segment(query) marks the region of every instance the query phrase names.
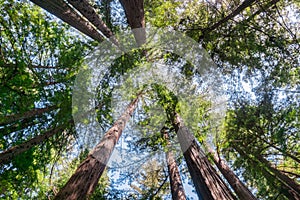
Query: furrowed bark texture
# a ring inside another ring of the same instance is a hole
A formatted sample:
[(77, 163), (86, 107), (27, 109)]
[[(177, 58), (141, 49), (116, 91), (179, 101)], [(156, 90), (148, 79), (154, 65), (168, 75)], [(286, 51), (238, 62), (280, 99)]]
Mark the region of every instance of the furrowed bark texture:
[(164, 138), (167, 140), (168, 146), (169, 151), (166, 154), (166, 158), (168, 167), (168, 171), (170, 180), (171, 191), (172, 197), (173, 200), (186, 200), (186, 196), (185, 193), (180, 176), (179, 170), (175, 160), (174, 157), (174, 156), (171, 150), (171, 146), (169, 141), (168, 132), (166, 131), (164, 131)]
[(100, 17), (96, 12), (90, 3), (86, 0), (68, 0), (69, 3), (75, 8), (85, 17), (99, 30), (108, 38), (112, 40), (112, 42), (118, 46), (119, 46), (118, 42), (114, 39), (116, 38), (111, 38), (113, 35), (112, 31), (110, 30)]
[(207, 148), (213, 161), (216, 165), (222, 174), (226, 179), (239, 198), (239, 199), (256, 200), (256, 198), (250, 191), (239, 179), (225, 162), (225, 161), (221, 159), (215, 151), (207, 145), (206, 146)]
[(174, 127), (177, 133), (178, 139), (186, 162), (195, 187), (197, 193), (200, 200), (218, 200), (222, 199), (231, 200), (236, 199), (216, 171), (212, 166), (208, 160), (204, 153), (200, 147), (197, 143), (194, 137), (184, 125), (182, 120), (178, 114), (176, 114), (175, 117)]
[(90, 153), (84, 161), (80, 164), (75, 173), (74, 173), (66, 184), (59, 192), (54, 198), (58, 200), (64, 199), (65, 200), (85, 200), (88, 196), (92, 194), (95, 189), (102, 174), (107, 164), (116, 144), (118, 141), (124, 129), (126, 124), (132, 115), (137, 105), (139, 98), (141, 95), (140, 93), (137, 98), (132, 101), (128, 106), (125, 111), (105, 134), (103, 138)]
[(103, 42), (103, 38), (101, 35), (87, 20), (83, 18), (74, 10), (63, 0), (29, 0), (31, 1), (49, 12), (62, 20), (78, 30), (88, 36), (94, 39), (99, 42)]

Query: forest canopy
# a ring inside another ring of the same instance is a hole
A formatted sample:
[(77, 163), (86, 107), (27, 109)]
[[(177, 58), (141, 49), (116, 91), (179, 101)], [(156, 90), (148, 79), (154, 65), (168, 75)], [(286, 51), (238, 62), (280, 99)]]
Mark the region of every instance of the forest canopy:
[(296, 0), (223, 0), (105, 0), (101, 1), (75, 0), (0, 0), (0, 199), (210, 199), (262, 199), (271, 200), (300, 199), (300, 50), (299, 43), (300, 3)]

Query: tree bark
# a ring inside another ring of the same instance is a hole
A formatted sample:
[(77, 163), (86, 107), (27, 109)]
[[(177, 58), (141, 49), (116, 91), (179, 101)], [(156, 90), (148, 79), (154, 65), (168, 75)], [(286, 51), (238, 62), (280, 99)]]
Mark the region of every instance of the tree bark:
[(213, 167), (212, 167), (204, 153), (200, 147), (197, 143), (194, 137), (184, 125), (182, 120), (178, 114), (175, 114), (174, 127), (177, 133), (178, 139), (181, 146), (182, 151), (194, 184), (197, 193), (200, 200), (217, 200), (224, 199), (229, 200), (236, 199), (221, 178), (217, 173)]
[(171, 150), (171, 146), (169, 141), (168, 132), (165, 130), (163, 130), (164, 137), (166, 140), (168, 144), (167, 145), (169, 151), (166, 153), (166, 157), (170, 182), (172, 198), (174, 200), (186, 200), (186, 196), (185, 193), (180, 176), (179, 170), (175, 160), (173, 154)]
[(43, 113), (51, 111), (56, 109), (57, 107), (55, 104), (54, 106), (50, 106), (43, 108), (35, 108), (29, 111), (24, 112), (24, 113), (10, 115), (3, 117), (5, 118), (0, 119), (0, 126), (3, 126), (19, 120), (20, 120), (33, 117), (39, 115), (43, 114)]
[[(255, 0), (245, 0), (244, 2), (228, 15), (217, 22), (211, 26), (204, 29), (202, 29), (202, 34), (200, 37), (198, 42), (200, 42), (201, 38), (202, 40), (206, 34), (218, 28), (225, 23), (232, 19), (239, 14), (248, 7), (252, 5), (253, 2), (255, 2)], [(278, 0), (272, 0), (272, 1), (268, 3), (263, 7), (267, 8), (270, 7), (280, 1)], [(254, 13), (253, 17), (257, 15), (263, 11), (261, 8), (260, 10), (255, 13)], [(249, 17), (252, 18), (252, 17), (253, 16)], [(248, 20), (249, 19), (245, 20), (248, 21)]]
[(230, 168), (218, 155), (213, 149), (206, 144), (206, 147), (208, 151), (210, 154), (210, 156), (222, 174), (226, 179), (232, 188), (235, 192), (239, 199), (244, 200), (242, 199), (252, 200), (256, 200), (256, 198), (250, 191), (239, 179)]
[[(34, 146), (40, 144), (49, 138), (58, 133), (64, 131), (66, 124), (62, 125), (47, 131), (46, 132), (31, 139), (23, 143), (12, 147), (0, 153), (0, 163), (8, 162), (10, 160), (15, 156), (20, 154), (28, 150)], [(73, 120), (70, 120), (70, 124), (71, 122)]]
[(110, 38), (114, 35), (113, 34), (112, 32), (102, 20), (91, 5), (87, 0), (68, 0), (69, 3), (74, 7), (85, 17), (99, 30), (108, 38), (111, 39), (112, 42), (118, 46), (120, 46), (119, 45), (115, 38)]
[(259, 154), (254, 156), (262, 163), (276, 176), (292, 188), (299, 194), (300, 194), (300, 185), (296, 183), (296, 182), (280, 171), (278, 170), (274, 167), (272, 165), (269, 161), (264, 158), (263, 157), (263, 156)]
[(88, 196), (92, 194), (95, 189), (102, 174), (107, 164), (116, 144), (118, 141), (124, 129), (127, 122), (132, 115), (137, 105), (139, 99), (141, 95), (141, 92), (128, 106), (125, 111), (105, 134), (103, 138), (89, 154), (85, 160), (79, 165), (75, 173), (74, 173), (66, 184), (59, 192), (54, 199), (59, 200), (63, 199), (66, 200), (85, 200)]
[(132, 30), (133, 28), (133, 33), (138, 46), (139, 46), (143, 45), (146, 41), (145, 23), (144, 10), (144, 1), (142, 0), (120, 0), (120, 2), (124, 8), (128, 23), (131, 28)]
[(101, 35), (87, 20), (83, 18), (74, 10), (63, 0), (33, 0), (29, 0), (31, 1), (37, 5), (41, 7), (57, 17), (70, 25), (86, 35), (94, 39), (99, 42), (103, 42), (103, 38)]
[[(287, 184), (281, 180), (273, 174), (271, 174), (269, 170), (267, 170), (266, 166), (261, 164), (261, 163), (256, 160), (251, 156), (250, 156), (240, 148), (236, 146), (233, 145), (233, 147), (244, 159), (249, 161), (252, 166), (260, 167), (259, 169), (270, 185), (274, 186), (284, 195), (289, 199), (294, 200), (300, 200), (300, 194)], [(278, 185), (279, 183), (279, 188), (275, 185)]]

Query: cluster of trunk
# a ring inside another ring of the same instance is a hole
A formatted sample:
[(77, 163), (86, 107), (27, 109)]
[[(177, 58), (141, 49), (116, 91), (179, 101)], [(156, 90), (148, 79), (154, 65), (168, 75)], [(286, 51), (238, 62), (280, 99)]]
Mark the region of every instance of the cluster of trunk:
[(186, 162), (194, 184), (197, 193), (199, 198), (205, 200), (217, 200), (222, 199), (231, 200), (236, 199), (235, 197), (227, 186), (223, 181), (214, 168), (213, 168), (208, 159), (196, 141), (194, 137), (185, 126), (182, 120), (178, 114), (175, 114), (174, 121), (174, 127), (177, 133), (178, 139)]
[(256, 200), (256, 198), (250, 191), (240, 180), (234, 173), (226, 163), (223, 159), (221, 159), (219, 155), (210, 147), (206, 144), (206, 147), (208, 151), (210, 154), (210, 156), (217, 167), (222, 174), (226, 179), (230, 185), (231, 187), (239, 198), (239, 199)]

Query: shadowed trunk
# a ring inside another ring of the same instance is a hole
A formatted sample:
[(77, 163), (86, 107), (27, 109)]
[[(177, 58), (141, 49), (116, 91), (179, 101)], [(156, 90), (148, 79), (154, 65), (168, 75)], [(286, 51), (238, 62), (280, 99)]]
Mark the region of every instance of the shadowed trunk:
[(279, 192), (280, 192), (289, 199), (294, 200), (300, 200), (300, 194), (287, 184), (282, 181), (283, 180), (278, 179), (275, 175), (271, 174), (269, 170), (267, 170), (266, 166), (261, 164), (261, 163), (256, 160), (251, 156), (251, 157), (239, 147), (233, 145), (233, 148), (240, 154), (243, 159), (247, 160), (252, 166), (259, 167), (259, 171), (261, 171), (263, 175), (266, 179), (270, 185), (274, 185), (272, 186), (278, 188)]
[(231, 200), (236, 199), (221, 178), (217, 173), (210, 163), (194, 137), (184, 125), (182, 120), (178, 114), (175, 114), (174, 125), (182, 151), (195, 187), (197, 193), (200, 200)]
[(25, 113), (15, 114), (6, 116), (1, 119), (0, 120), (0, 126), (6, 125), (11, 123), (17, 121), (24, 119), (30, 118), (35, 116), (43, 114), (43, 113), (51, 111), (56, 109), (58, 107), (54, 105), (55, 106), (50, 106), (43, 108), (35, 108), (29, 111), (23, 112)]
[(34, 146), (40, 144), (46, 140), (54, 135), (59, 133), (63, 131), (68, 123), (71, 123), (72, 120), (69, 121), (69, 122), (65, 124), (47, 131), (46, 132), (35, 137), (23, 143), (12, 147), (0, 153), (0, 163), (8, 162), (10, 160), (15, 156), (20, 154), (28, 150)]
[(225, 162), (225, 161), (221, 159), (217, 153), (210, 147), (206, 144), (206, 149), (207, 147), (209, 154), (210, 152), (210, 156), (222, 174), (226, 179), (239, 198), (239, 199), (244, 200), (242, 199), (252, 200), (256, 200), (256, 198), (250, 191), (239, 179)]
[(114, 39), (116, 38), (111, 38), (113, 35), (112, 31), (111, 31), (96, 12), (88, 0), (68, 0), (69, 3), (74, 7), (85, 17), (99, 30), (108, 38), (111, 39), (112, 42), (118, 46), (119, 46), (118, 42)]
[(264, 158), (259, 154), (254, 156), (262, 163), (276, 176), (292, 188), (299, 194), (300, 194), (300, 185), (296, 183), (296, 182), (280, 171), (278, 170), (273, 166), (272, 166), (270, 162)]
[(96, 187), (98, 183), (99, 179), (104, 171), (107, 164), (116, 144), (118, 141), (124, 129), (126, 124), (132, 115), (137, 105), (139, 98), (141, 95), (140, 93), (128, 106), (124, 112), (113, 125), (105, 134), (103, 138), (89, 154), (85, 160), (79, 165), (75, 173), (74, 173), (66, 184), (59, 192), (55, 197), (55, 199), (60, 200), (62, 199), (67, 200), (74, 200), (72, 199), (81, 200), (85, 200), (88, 196), (92, 194)]
[(63, 0), (54, 0), (56, 1), (48, 0), (29, 0), (31, 1), (49, 12), (62, 20), (78, 30), (88, 36), (94, 39), (99, 42), (103, 42), (103, 38), (101, 35), (87, 20), (83, 18), (74, 10)]
[(166, 140), (168, 144), (168, 150), (169, 150), (166, 154), (166, 158), (168, 167), (168, 171), (170, 180), (171, 191), (172, 197), (173, 200), (186, 200), (186, 196), (184, 190), (180, 176), (179, 170), (175, 160), (173, 154), (171, 150), (172, 149), (169, 140), (168, 133), (166, 130), (162, 130), (163, 133)]
[[(211, 26), (203, 29), (200, 31), (202, 31), (202, 35), (200, 36), (199, 41), (204, 38), (205, 35), (218, 28), (225, 23), (226, 23), (230, 20), (232, 20), (244, 10), (252, 5), (255, 1), (256, 0), (245, 0), (245, 1), (228, 15), (217, 22)], [(255, 13), (248, 19), (245, 21), (248, 21), (256, 16), (273, 5), (280, 1), (278, 0), (273, 0), (265, 5)]]
[(131, 29), (135, 29), (133, 32), (135, 39), (138, 45), (139, 46), (140, 46), (146, 42), (145, 22), (144, 9), (144, 1), (142, 0), (120, 0), (120, 2), (124, 8), (128, 23), (131, 28)]

